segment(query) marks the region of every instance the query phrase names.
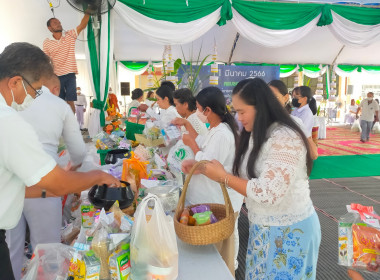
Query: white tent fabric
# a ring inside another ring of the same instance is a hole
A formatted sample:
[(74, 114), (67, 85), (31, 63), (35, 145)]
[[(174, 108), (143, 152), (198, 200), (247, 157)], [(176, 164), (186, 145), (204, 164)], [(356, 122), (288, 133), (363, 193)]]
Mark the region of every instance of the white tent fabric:
[(313, 72), (306, 70), (308, 69), (303, 69), (303, 74), (308, 77), (311, 78), (317, 78), (325, 74), (328, 69), (328, 67), (327, 66), (323, 67), (322, 66), (321, 64), (319, 67), (321, 70), (317, 72)]
[(277, 48), (285, 46), (290, 45), (303, 38), (307, 34), (315, 27), (319, 20), (320, 16), (317, 17), (309, 23), (301, 27), (296, 29), (280, 30), (273, 30), (261, 27), (252, 23), (248, 21), (243, 17), (234, 9), (232, 9), (233, 13), (232, 23), (234, 24), (240, 34), (252, 42), (257, 43), (265, 47), (273, 48)]
[(358, 48), (368, 46), (380, 40), (380, 24), (372, 26), (354, 23), (344, 18), (336, 13), (332, 11), (333, 20), (332, 24), (328, 26), (331, 31), (343, 44)]
[(152, 19), (141, 14), (119, 2), (116, 2), (114, 9), (125, 22), (128, 26), (146, 36), (152, 41), (162, 45), (177, 44), (182, 44), (191, 42), (197, 39), (203, 35), (209, 30), (216, 25), (220, 17), (220, 13), (221, 7), (209, 15), (197, 20), (186, 23), (174, 23), (166, 21)]

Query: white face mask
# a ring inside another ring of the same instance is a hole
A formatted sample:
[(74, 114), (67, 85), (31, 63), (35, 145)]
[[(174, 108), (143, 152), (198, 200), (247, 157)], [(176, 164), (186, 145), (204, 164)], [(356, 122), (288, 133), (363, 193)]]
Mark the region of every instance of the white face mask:
[(196, 114), (200, 120), (204, 123), (207, 123), (208, 122), (207, 118), (208, 117), (204, 115), (204, 112), (206, 109), (202, 112), (197, 109)]
[(368, 99), (367, 97), (368, 101), (372, 101), (373, 99), (373, 97), (368, 97)]
[(12, 104), (11, 102), (11, 107), (17, 111), (22, 111), (26, 109), (32, 104), (34, 100), (32, 96), (27, 93), (23, 80), (22, 82), (23, 86), (26, 96), (22, 104), (19, 104), (15, 102), (14, 97), (13, 91), (11, 90), (12, 95), (13, 99)]

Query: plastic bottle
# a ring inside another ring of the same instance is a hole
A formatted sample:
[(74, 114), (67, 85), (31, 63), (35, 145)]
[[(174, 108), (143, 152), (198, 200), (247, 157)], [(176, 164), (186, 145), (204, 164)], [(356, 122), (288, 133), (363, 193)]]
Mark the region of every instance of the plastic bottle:
[(184, 210), (181, 215), (180, 219), (180, 223), (186, 225), (188, 225), (188, 222), (190, 214), (188, 209), (184, 209)]

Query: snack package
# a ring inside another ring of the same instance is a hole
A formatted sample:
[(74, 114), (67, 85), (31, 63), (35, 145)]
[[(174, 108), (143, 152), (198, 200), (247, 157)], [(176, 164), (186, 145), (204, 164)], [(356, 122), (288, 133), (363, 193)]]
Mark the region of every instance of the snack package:
[(210, 211), (210, 207), (207, 205), (197, 205), (199, 206), (192, 207), (191, 210), (194, 214), (199, 213), (203, 213), (207, 211)]
[(167, 146), (169, 146), (171, 143), (176, 142), (181, 139), (182, 135), (180, 130), (177, 126), (173, 125), (170, 125), (165, 128), (166, 129), (161, 129), (161, 132), (164, 138), (165, 144)]
[(99, 260), (95, 255), (94, 252), (90, 250), (83, 257), (85, 265), (85, 279), (88, 280), (98, 280), (102, 278), (100, 278), (101, 264)]
[(85, 272), (86, 274), (85, 264), (81, 255), (77, 252), (75, 252), (73, 257), (70, 262), (70, 265), (68, 275), (72, 279), (74, 280), (85, 279)]
[(197, 213), (193, 215), (193, 217), (196, 221), (196, 226), (200, 226), (207, 225), (211, 224), (211, 217), (212, 213), (211, 211), (207, 211), (202, 213)]
[(92, 241), (91, 247), (97, 258), (99, 258), (100, 262), (100, 279), (109, 279), (109, 270), (108, 263), (109, 253), (108, 248), (109, 244), (108, 233), (105, 227), (101, 226), (95, 233), (94, 237)]
[(365, 268), (369, 271), (379, 271), (380, 265), (380, 229), (370, 227), (365, 224), (359, 224), (361, 223), (352, 225), (353, 254), (353, 266)]
[(129, 279), (130, 271), (131, 273), (130, 258), (130, 245), (129, 243), (121, 245), (121, 248), (112, 253), (109, 258), (109, 266), (110, 270), (111, 280), (125, 280)]
[(190, 217), (189, 211), (186, 207), (183, 211), (183, 212), (180, 217), (180, 223), (186, 225), (187, 225), (189, 221), (189, 215)]
[(81, 218), (82, 224), (81, 222), (82, 227), (86, 228), (90, 228), (93, 226), (94, 222), (94, 217), (95, 211), (93, 206), (88, 200), (84, 200), (81, 205)]

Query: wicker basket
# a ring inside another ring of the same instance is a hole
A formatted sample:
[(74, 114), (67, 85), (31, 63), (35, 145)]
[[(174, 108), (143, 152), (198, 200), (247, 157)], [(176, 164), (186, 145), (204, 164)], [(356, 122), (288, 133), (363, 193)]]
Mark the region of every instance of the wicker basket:
[[(207, 203), (215, 216), (219, 220), (216, 223), (203, 226), (190, 226), (182, 224), (179, 221), (184, 208), (187, 189), (191, 178), (196, 168), (208, 161), (201, 161), (194, 165), (185, 181), (182, 193), (177, 206), (174, 219), (174, 225), (177, 236), (184, 242), (194, 245), (205, 245), (217, 243), (230, 237), (234, 230), (235, 221), (234, 214), (231, 202), (225, 186), (222, 184), (220, 185), (224, 196), (225, 205), (219, 204), (213, 204)], [(192, 205), (187, 207), (190, 211), (190, 215), (192, 213), (190, 209), (191, 208), (198, 205)]]

